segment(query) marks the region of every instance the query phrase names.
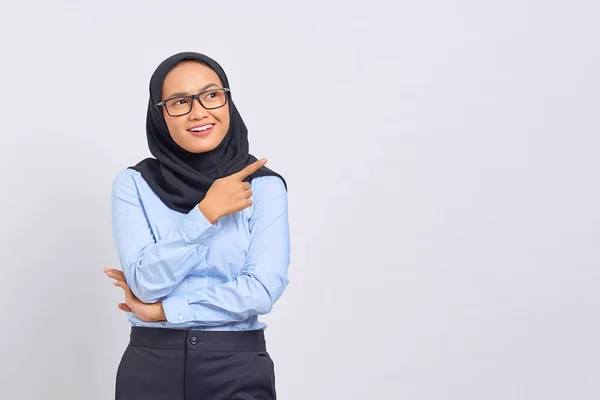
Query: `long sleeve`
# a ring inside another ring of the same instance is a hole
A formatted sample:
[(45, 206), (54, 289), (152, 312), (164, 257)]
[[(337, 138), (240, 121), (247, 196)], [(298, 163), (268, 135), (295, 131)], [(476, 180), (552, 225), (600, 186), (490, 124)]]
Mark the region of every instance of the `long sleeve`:
[(238, 276), (228, 282), (178, 295), (169, 296), (162, 302), (168, 322), (177, 323), (196, 321), (206, 325), (217, 325), (234, 321), (244, 321), (254, 315), (261, 315), (269, 312), (288, 284), (287, 273), (290, 257), (290, 240), (288, 218), (287, 192), (282, 181), (274, 176), (259, 180), (253, 193), (253, 213), (249, 221), (250, 235), (250, 242), (244, 266)]
[(216, 226), (211, 224), (200, 211), (198, 207), (194, 207), (188, 214), (183, 216), (178, 226), (158, 240), (154, 236), (141, 201), (135, 181), (129, 169), (118, 173), (113, 183), (111, 197), (111, 212), (113, 236), (119, 259), (129, 287), (140, 300), (147, 303), (153, 303), (168, 295), (183, 279), (190, 270), (203, 258)]

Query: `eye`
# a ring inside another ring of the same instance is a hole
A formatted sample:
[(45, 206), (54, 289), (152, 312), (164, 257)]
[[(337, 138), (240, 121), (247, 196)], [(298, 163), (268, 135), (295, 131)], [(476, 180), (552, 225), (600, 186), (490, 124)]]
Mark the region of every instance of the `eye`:
[(181, 97), (183, 98), (174, 98), (167, 101), (167, 105), (173, 107), (175, 107), (185, 105), (189, 103), (189, 99), (185, 98)]
[(211, 91), (213, 92), (209, 92), (204, 95), (204, 98), (207, 99), (213, 99), (217, 96), (217, 92), (215, 91)]

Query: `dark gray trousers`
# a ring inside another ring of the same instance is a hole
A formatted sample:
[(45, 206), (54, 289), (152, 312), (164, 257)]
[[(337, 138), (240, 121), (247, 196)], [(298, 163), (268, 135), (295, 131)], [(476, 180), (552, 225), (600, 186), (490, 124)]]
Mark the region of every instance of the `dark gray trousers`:
[(274, 366), (267, 351), (263, 331), (203, 331), (132, 327), (129, 344), (123, 355), (117, 371), (116, 382), (116, 400), (276, 400)]

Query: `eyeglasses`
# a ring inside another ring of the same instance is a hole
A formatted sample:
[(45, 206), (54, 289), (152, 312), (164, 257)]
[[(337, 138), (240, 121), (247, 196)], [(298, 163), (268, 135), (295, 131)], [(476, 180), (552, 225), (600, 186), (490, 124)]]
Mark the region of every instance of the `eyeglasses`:
[(227, 92), (231, 91), (227, 88), (219, 88), (215, 89), (207, 90), (194, 95), (182, 96), (175, 96), (157, 103), (157, 106), (164, 106), (168, 114), (173, 117), (186, 115), (192, 111), (193, 101), (196, 98), (202, 107), (208, 110), (216, 109), (224, 106), (227, 102)]

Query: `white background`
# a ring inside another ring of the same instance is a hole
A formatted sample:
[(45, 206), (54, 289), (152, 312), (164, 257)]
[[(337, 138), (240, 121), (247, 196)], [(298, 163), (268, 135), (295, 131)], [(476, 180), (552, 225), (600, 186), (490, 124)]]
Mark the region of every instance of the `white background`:
[(251, 154), (269, 159), (269, 166), (284, 175), (288, 181), (292, 248), (289, 287), (266, 320), (269, 351), (275, 359), (278, 395), (283, 400), (355, 399), (468, 400), (596, 399), (600, 397), (599, 189), (600, 7), (596, 1), (342, 1), (265, 2), (257, 1), (112, 1), (94, 2), (1, 1), (0, 6), (0, 188), (2, 321), (0, 332), (0, 398), (9, 399), (103, 400), (113, 398), (116, 368), (128, 340), (129, 326), (116, 306), (123, 294), (103, 275), (103, 267), (119, 267), (110, 231), (110, 187), (116, 173), (148, 156), (145, 125), (149, 77), (160, 62), (175, 52), (190, 50), (205, 53), (220, 62), (229, 76), (233, 97), (250, 131)]

